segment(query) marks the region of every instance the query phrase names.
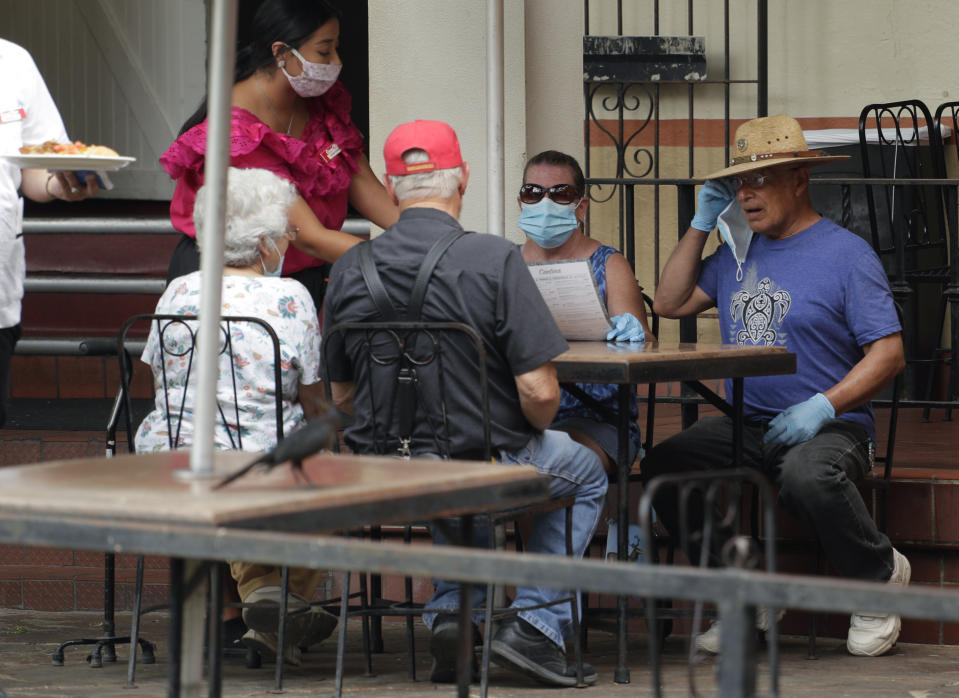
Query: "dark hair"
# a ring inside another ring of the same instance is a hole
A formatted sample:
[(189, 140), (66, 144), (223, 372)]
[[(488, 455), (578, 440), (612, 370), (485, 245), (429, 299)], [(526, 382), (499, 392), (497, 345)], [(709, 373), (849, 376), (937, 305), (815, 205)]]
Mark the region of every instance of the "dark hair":
[[(339, 19), (340, 13), (325, 0), (263, 0), (254, 16), (250, 33), (251, 40), (237, 50), (235, 64), (234, 84), (251, 77), (257, 70), (274, 65), (274, 58), (271, 47), (274, 42), (279, 41), (296, 48), (325, 23), (334, 18)], [(207, 115), (207, 103), (205, 97), (197, 110), (183, 124), (178, 135), (182, 134), (205, 119)]]
[(527, 180), (527, 173), (530, 167), (537, 165), (562, 166), (566, 166), (571, 170), (573, 177), (572, 184), (576, 191), (577, 195), (581, 197), (585, 195), (585, 190), (586, 186), (584, 174), (577, 160), (573, 157), (567, 154), (554, 150), (546, 150), (534, 156), (528, 160), (524, 168), (523, 175), (523, 183), (525, 184)]

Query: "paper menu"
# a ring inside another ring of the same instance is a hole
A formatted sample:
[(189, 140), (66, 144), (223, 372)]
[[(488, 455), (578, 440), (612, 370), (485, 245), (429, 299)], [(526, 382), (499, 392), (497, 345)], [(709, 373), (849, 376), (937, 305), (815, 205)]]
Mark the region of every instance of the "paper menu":
[(549, 262), (535, 262), (527, 264), (531, 274), (559, 328), (567, 340), (586, 340), (603, 341), (611, 325), (607, 311), (593, 276), (589, 260), (584, 258)]

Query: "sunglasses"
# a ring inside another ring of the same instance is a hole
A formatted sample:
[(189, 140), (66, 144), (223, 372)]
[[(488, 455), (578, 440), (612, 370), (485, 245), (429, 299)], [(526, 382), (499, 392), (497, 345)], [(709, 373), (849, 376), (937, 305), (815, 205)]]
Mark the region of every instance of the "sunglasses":
[[(729, 183), (733, 186), (736, 192), (744, 186), (748, 186), (751, 188), (761, 188), (770, 181), (771, 178), (775, 178), (775, 173), (768, 172), (764, 174), (752, 175), (742, 175), (732, 176), (728, 178)], [(791, 167), (779, 171), (791, 171), (799, 168)]]
[(729, 177), (728, 180), (735, 190), (739, 190), (744, 186), (748, 186), (751, 188), (762, 188), (769, 179), (771, 175), (746, 175)]
[(566, 184), (561, 184), (546, 188), (536, 184), (527, 183), (522, 186), (519, 191), (519, 198), (522, 203), (529, 204), (534, 204), (540, 202), (544, 196), (548, 196), (555, 204), (567, 205), (577, 201), (581, 198), (573, 186)]

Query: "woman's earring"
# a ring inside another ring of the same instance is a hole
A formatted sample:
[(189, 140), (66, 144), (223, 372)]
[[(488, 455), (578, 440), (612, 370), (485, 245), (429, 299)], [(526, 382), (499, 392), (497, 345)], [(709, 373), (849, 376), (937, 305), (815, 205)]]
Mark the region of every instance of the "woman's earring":
[(284, 68), (286, 64), (286, 61), (282, 59), (278, 61), (278, 65), (280, 68)]

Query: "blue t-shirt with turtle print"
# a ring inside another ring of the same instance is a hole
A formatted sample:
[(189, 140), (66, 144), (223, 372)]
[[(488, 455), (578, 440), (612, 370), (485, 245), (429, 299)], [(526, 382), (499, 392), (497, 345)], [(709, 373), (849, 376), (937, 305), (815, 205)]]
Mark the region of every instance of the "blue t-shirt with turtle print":
[[(744, 412), (747, 418), (771, 418), (795, 403), (800, 403), (840, 382), (863, 356), (862, 346), (901, 330), (887, 278), (878, 257), (866, 241), (824, 217), (816, 223), (791, 237), (775, 241), (754, 233), (744, 265), (742, 281), (736, 281), (737, 264), (726, 244), (704, 260), (697, 286), (716, 302), (724, 344), (782, 346), (797, 356), (796, 374), (752, 377), (744, 381)], [(837, 416), (860, 424), (875, 437), (874, 418), (869, 403)], [(726, 381), (726, 394), (731, 396), (731, 380)]]

